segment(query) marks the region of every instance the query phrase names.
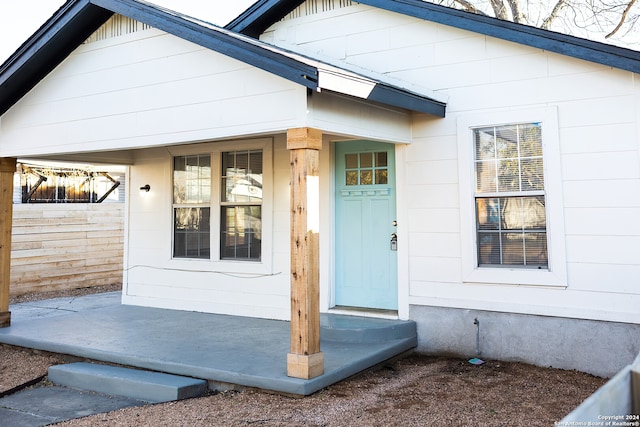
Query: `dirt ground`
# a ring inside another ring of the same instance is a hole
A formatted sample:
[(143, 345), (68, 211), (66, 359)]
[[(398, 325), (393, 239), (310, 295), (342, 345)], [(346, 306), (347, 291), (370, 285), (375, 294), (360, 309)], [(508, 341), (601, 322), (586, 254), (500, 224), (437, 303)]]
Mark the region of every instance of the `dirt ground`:
[[(334, 385), (305, 398), (297, 398), (253, 390), (213, 393), (201, 398), (137, 407), (65, 422), (61, 426), (328, 426), (552, 426), (607, 381), (581, 372), (536, 367), (522, 363), (487, 361), (482, 365), (472, 365), (466, 360), (413, 354)], [(50, 365), (72, 361), (70, 357), (0, 344), (0, 393), (43, 376)], [(31, 300), (34, 296), (24, 296), (20, 300)]]

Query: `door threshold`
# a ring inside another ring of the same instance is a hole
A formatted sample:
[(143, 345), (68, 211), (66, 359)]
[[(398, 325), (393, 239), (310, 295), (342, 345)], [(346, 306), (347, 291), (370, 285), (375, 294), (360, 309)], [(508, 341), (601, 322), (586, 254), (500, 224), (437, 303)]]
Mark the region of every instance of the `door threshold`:
[(356, 316), (365, 317), (370, 317), (386, 319), (397, 320), (398, 318), (398, 310), (378, 309), (361, 307), (343, 306), (335, 306), (329, 309), (329, 314), (336, 314)]

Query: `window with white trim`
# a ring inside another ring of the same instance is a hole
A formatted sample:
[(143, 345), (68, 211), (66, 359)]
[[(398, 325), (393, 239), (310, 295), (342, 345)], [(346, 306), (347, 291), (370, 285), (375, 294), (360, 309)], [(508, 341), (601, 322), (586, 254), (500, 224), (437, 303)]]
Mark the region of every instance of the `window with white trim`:
[(262, 261), (262, 253), (263, 157), (264, 153), (262, 149), (254, 149), (173, 156), (173, 259), (193, 259), (245, 261)]
[(566, 286), (567, 282), (559, 139), (557, 112), (554, 107), (463, 116), (458, 119), (458, 150), (460, 185), (460, 202), (463, 282), (490, 283), (559, 286)]
[(174, 235), (173, 254), (174, 258), (192, 258), (209, 259), (210, 255), (211, 171), (211, 155), (206, 153), (201, 155), (178, 156), (174, 158), (173, 183), (173, 203)]
[(475, 146), (475, 195), (477, 242), (477, 261), (479, 266), (506, 266), (530, 268), (548, 268), (546, 219), (541, 123), (521, 123), (506, 125), (477, 128), (473, 130)]
[(262, 151), (258, 150), (248, 151), (235, 151), (222, 153), (221, 220), (220, 254), (222, 259), (259, 261), (261, 257), (262, 223)]

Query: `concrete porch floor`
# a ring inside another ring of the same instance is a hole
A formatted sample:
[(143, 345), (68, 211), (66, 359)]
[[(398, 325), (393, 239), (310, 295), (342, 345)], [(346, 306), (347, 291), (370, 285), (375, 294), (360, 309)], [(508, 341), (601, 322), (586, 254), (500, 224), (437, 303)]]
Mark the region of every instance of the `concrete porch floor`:
[(325, 374), (309, 381), (286, 376), (286, 356), (289, 351), (289, 322), (122, 305), (119, 292), (71, 298), (63, 298), (11, 305), (12, 326), (0, 329), (0, 343), (77, 356), (105, 362), (202, 379), (215, 383), (226, 383), (300, 395), (308, 395), (415, 347), (417, 343), (415, 322), (342, 315), (321, 314), (321, 347), (325, 360)]

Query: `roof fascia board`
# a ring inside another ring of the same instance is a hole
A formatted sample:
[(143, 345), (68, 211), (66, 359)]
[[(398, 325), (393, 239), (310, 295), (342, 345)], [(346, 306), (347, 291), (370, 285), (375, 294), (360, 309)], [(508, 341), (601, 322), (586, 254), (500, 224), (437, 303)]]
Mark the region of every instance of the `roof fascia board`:
[(188, 19), (155, 6), (151, 7), (140, 2), (125, 0), (90, 0), (93, 4), (139, 21), (166, 32), (235, 59), (252, 65), (312, 89), (317, 89), (317, 69), (278, 53), (264, 49), (249, 40), (243, 40), (235, 34), (231, 35), (224, 32), (228, 30), (208, 28), (204, 25), (212, 25), (205, 22)]
[(273, 23), (281, 19), (306, 0), (259, 0), (251, 6), (245, 11), (225, 26), (226, 29), (241, 33), (254, 38), (259, 38), (260, 34)]
[[(171, 34), (291, 81), (313, 90), (321, 90), (319, 78), (321, 63), (309, 58), (268, 45), (254, 39), (181, 14), (136, 0), (75, 0), (67, 3), (3, 65), (0, 83), (0, 116), (4, 113), (68, 56), (75, 49), (115, 13), (134, 19)], [(363, 81), (369, 80), (376, 85), (364, 99), (444, 117), (444, 103), (391, 85), (360, 76)], [(339, 78), (346, 81), (354, 73), (344, 70), (337, 70)]]
[[(633, 72), (640, 73), (640, 53), (633, 50), (541, 29), (455, 9), (419, 0), (357, 0), (358, 3), (473, 32), (589, 61)], [(227, 25), (227, 29), (240, 32), (256, 38), (270, 26), (280, 20), (301, 3), (296, 0), (260, 0), (250, 8)]]
[(640, 74), (640, 53), (636, 51), (537, 28), (485, 16), (462, 11), (418, 0), (358, 0), (359, 3), (458, 28), (546, 50), (553, 52), (634, 72)]
[(414, 111), (430, 114), (439, 117), (445, 117), (446, 109), (446, 103), (433, 100), (426, 102), (424, 98), (409, 92), (404, 92), (387, 84), (378, 83), (373, 89), (367, 99), (387, 105), (392, 105)]
[(62, 7), (0, 66), (0, 116), (5, 112), (57, 66), (80, 44), (112, 15), (112, 12), (92, 6), (88, 0), (81, 0), (73, 2), (68, 2)]
[(69, 2), (65, 4), (44, 24), (11, 55), (4, 63), (0, 65), (0, 84), (3, 75), (5, 75), (5, 71), (13, 68), (20, 67), (26, 56), (31, 56), (42, 49), (60, 34), (67, 24), (74, 19), (85, 10), (89, 5), (89, 0), (82, 0), (75, 2)]

